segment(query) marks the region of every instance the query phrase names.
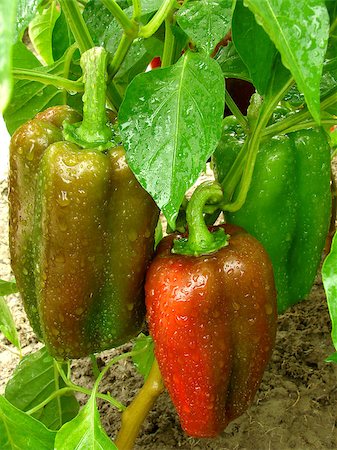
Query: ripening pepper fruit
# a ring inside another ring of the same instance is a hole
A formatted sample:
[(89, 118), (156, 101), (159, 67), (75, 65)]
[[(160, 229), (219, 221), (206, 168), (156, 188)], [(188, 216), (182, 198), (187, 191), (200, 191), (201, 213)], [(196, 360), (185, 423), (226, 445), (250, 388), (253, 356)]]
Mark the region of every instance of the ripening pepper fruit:
[[(258, 151), (251, 184), (244, 205), (237, 212), (226, 212), (226, 222), (241, 226), (260, 241), (268, 252), (273, 264), (276, 288), (278, 295), (278, 311), (283, 312), (289, 307), (307, 296), (312, 288), (328, 233), (331, 213), (330, 166), (330, 149), (324, 129), (312, 128), (290, 133), (283, 136), (275, 136), (264, 142)], [(213, 165), (216, 179), (224, 185), (226, 176), (243, 146), (245, 135), (235, 117), (227, 117), (225, 123), (222, 138), (213, 156)]]
[(228, 423), (242, 414), (252, 402), (272, 352), (275, 340), (277, 316), (276, 297), (272, 267), (269, 257), (259, 242), (240, 227), (229, 225), (207, 228), (204, 223), (200, 206), (207, 200), (221, 201), (221, 186), (207, 183), (197, 188), (187, 208), (188, 238), (175, 234), (165, 237), (158, 246), (156, 255), (149, 268), (146, 279), (146, 303), (149, 328), (155, 344), (155, 354), (166, 387), (178, 413), (182, 427), (188, 435), (196, 437), (213, 437), (221, 433)]
[[(34, 330), (52, 355), (59, 358), (78, 358), (125, 343), (140, 331), (145, 316), (144, 285), (145, 272), (153, 252), (154, 242), (154, 232), (158, 219), (158, 209), (153, 200), (139, 184), (127, 164), (123, 147), (106, 142), (106, 137), (111, 130), (107, 123), (105, 107), (105, 93), (103, 89), (101, 111), (97, 110), (94, 117), (84, 109), (84, 121), (78, 125), (79, 115), (69, 107), (54, 107), (39, 114), (32, 120), (20, 127), (13, 135), (10, 147), (10, 246), (12, 266), (28, 317)], [(65, 140), (65, 128), (70, 137), (82, 131), (89, 124), (93, 127), (93, 142), (88, 142), (87, 148)], [(95, 72), (85, 74), (90, 84), (90, 74), (97, 80), (100, 75)], [(98, 146), (96, 141), (100, 136), (100, 125), (103, 129), (102, 142)], [(87, 57), (90, 61), (93, 57), (91, 52)]]

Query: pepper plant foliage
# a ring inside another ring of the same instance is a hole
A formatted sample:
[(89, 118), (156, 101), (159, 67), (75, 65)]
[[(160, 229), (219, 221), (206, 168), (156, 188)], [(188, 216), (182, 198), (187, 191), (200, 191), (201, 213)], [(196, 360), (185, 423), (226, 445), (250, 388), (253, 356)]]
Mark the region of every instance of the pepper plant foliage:
[[(128, 163), (140, 183), (151, 195), (174, 229), (185, 193), (196, 181), (220, 140), (225, 104), (248, 131), (246, 162), (242, 169), (243, 178), (238, 195), (229, 209), (239, 209), (244, 202), (252, 178), (255, 158), (261, 141), (266, 137), (320, 124), (327, 130), (336, 124), (337, 100), (337, 8), (335, 0), (180, 0), (1, 0), (0, 5), (0, 106), (10, 133), (37, 113), (52, 105), (67, 104), (81, 111), (83, 87), (79, 62), (80, 55), (93, 46), (103, 46), (109, 52), (107, 105), (118, 113), (118, 128), (115, 139), (122, 141), (126, 149)], [(47, 449), (54, 448), (116, 448), (101, 426), (96, 402), (101, 397), (122, 411), (125, 407), (109, 395), (99, 393), (99, 384), (109, 365), (100, 373), (92, 391), (75, 385), (71, 380), (69, 368), (54, 361), (42, 350), (26, 357), (20, 363), (0, 400), (0, 447), (4, 449), (17, 448)], [(252, 83), (258, 94), (252, 103), (247, 121), (225, 88), (227, 79), (242, 79)], [(335, 245), (324, 267), (324, 273), (333, 328), (332, 338), (336, 349), (337, 298), (336, 249)], [(142, 336), (132, 353), (120, 357), (132, 356), (144, 375), (151, 379), (148, 368), (153, 345)], [(0, 300), (0, 329), (20, 351), (20, 345), (6, 302)], [(292, 116), (271, 125), (271, 116), (281, 100), (293, 109)], [(89, 395), (89, 401), (77, 416), (78, 404), (73, 395), (76, 391)], [(15, 291), (15, 284), (0, 284), (0, 296), (8, 295)], [(161, 68), (145, 71), (154, 57), (161, 57)], [(28, 382), (30, 395), (23, 397), (23, 388)], [(37, 381), (40, 373), (44, 373), (43, 383)], [(28, 429), (31, 437), (28, 445), (26, 438)], [(231, 41), (223, 38), (231, 32)]]

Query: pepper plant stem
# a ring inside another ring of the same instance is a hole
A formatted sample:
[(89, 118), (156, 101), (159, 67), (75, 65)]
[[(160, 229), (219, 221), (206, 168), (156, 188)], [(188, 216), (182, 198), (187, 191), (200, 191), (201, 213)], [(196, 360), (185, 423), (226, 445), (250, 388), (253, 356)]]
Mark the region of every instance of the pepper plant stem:
[(226, 88), (225, 95), (225, 100), (228, 107), (232, 113), (237, 119), (241, 125), (244, 129), (247, 129), (248, 125), (248, 123), (246, 117), (242, 114), (240, 110), (229, 93)]
[(162, 67), (167, 67), (171, 65), (173, 60), (173, 56), (175, 47), (175, 38), (172, 32), (171, 26), (172, 22), (173, 12), (172, 10), (169, 15), (165, 18), (165, 37), (163, 53), (161, 64)]
[(82, 82), (78, 81), (73, 81), (63, 77), (55, 75), (32, 69), (22, 69), (14, 68), (12, 71), (14, 78), (19, 79), (24, 79), (39, 82), (43, 84), (56, 86), (55, 87), (64, 89), (70, 92), (83, 92), (84, 86)]
[(76, 1), (63, 0), (59, 0), (62, 10), (66, 17), (68, 23), (78, 45), (81, 53), (82, 53), (94, 46), (93, 42), (78, 5)]
[(115, 440), (115, 443), (119, 450), (131, 450), (138, 435), (141, 427), (147, 415), (152, 408), (159, 395), (164, 391), (164, 387), (157, 361), (154, 360), (150, 373), (143, 386), (131, 403), (124, 411), (121, 419), (122, 423), (121, 428)]
[(133, 8), (133, 18), (136, 19), (140, 17), (141, 15), (141, 1), (139, 0), (132, 0)]
[[(292, 79), (290, 79), (281, 86), (277, 92), (273, 92), (273, 83), (270, 87), (270, 92), (267, 92), (266, 97), (260, 107), (257, 102), (256, 107), (256, 111), (253, 115), (251, 120), (252, 126), (252, 132), (250, 137), (247, 142), (247, 155), (238, 154), (242, 158), (238, 165), (238, 169), (244, 164), (238, 195), (233, 202), (223, 204), (221, 208), (225, 211), (235, 212), (239, 210), (245, 202), (252, 178), (257, 155), (264, 131), (273, 112), (276, 106), (292, 83)], [(237, 172), (233, 175), (237, 176)]]
[(164, 0), (162, 4), (150, 21), (145, 25), (141, 27), (139, 31), (138, 36), (143, 38), (147, 38), (153, 35), (158, 29), (165, 19), (176, 2), (176, 0)]
[[(294, 130), (301, 129), (297, 127), (305, 121), (311, 119), (311, 115), (308, 109), (304, 107), (304, 109), (300, 111), (293, 114), (287, 118), (281, 121), (267, 127), (263, 132), (263, 137), (279, 134), (286, 132), (290, 129)], [(322, 113), (323, 111), (337, 103), (337, 86), (330, 95), (321, 101), (321, 109)], [(316, 127), (318, 125), (314, 122)]]
[(132, 20), (130, 20), (121, 7), (113, 0), (101, 0), (101, 1), (105, 7), (109, 10), (116, 19), (119, 22), (123, 29), (125, 34), (130, 35), (134, 38), (135, 37), (137, 36), (138, 28), (138, 26), (136, 22)]
[(113, 58), (108, 67), (109, 77), (111, 79), (115, 76), (124, 60), (135, 38), (129, 35), (124, 32), (118, 46)]

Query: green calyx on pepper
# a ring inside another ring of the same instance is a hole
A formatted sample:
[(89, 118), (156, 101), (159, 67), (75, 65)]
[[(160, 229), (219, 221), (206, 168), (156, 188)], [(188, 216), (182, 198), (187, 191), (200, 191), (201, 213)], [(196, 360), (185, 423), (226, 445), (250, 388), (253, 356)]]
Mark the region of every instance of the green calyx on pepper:
[(191, 199), (187, 207), (186, 214), (186, 219), (189, 226), (189, 233), (188, 238), (180, 237), (174, 241), (173, 253), (198, 256), (212, 253), (227, 245), (229, 236), (225, 234), (224, 229), (220, 227), (216, 231), (210, 232), (205, 224), (203, 214), (203, 209), (206, 203), (215, 204), (221, 202), (223, 195), (221, 187), (219, 184), (212, 182), (205, 182), (196, 188), (196, 193)]
[[(253, 237), (237, 226), (227, 224), (209, 228), (210, 236), (216, 233), (225, 238), (222, 245), (215, 249), (212, 241), (209, 237), (202, 242), (203, 253), (199, 247), (195, 255), (194, 237), (191, 253), (186, 253), (184, 245), (179, 253), (182, 236), (175, 234), (168, 235), (160, 242), (155, 256), (147, 273), (145, 286), (147, 314), (150, 332), (155, 344), (155, 353), (164, 382), (177, 411), (183, 428), (188, 435), (196, 437), (213, 437), (221, 433), (228, 423), (243, 413), (253, 400), (272, 352), (275, 340), (277, 319), (276, 294), (272, 267), (269, 257), (261, 244)], [(183, 242), (189, 242), (189, 237), (197, 235), (201, 227), (202, 216), (201, 207), (207, 199), (216, 202), (222, 202), (221, 191), (218, 184), (206, 183), (195, 190), (187, 209), (187, 216), (189, 235)], [(191, 212), (194, 205), (198, 205), (195, 218)], [(211, 241), (210, 247), (206, 246), (205, 241)]]
[[(153, 252), (155, 228), (158, 220), (158, 209), (151, 197), (139, 184), (127, 164), (123, 147), (104, 142), (104, 133), (98, 132), (99, 137), (98, 147), (84, 148), (64, 139), (63, 123), (67, 124), (66, 137), (72, 124), (78, 124), (81, 118), (79, 114), (68, 106), (57, 106), (40, 113), (32, 120), (21, 126), (13, 135), (10, 146), (10, 247), (12, 266), (29, 320), (38, 337), (44, 342), (51, 355), (58, 358), (77, 358), (120, 345), (128, 341), (140, 331), (145, 316), (144, 285), (145, 273)], [(107, 120), (104, 95), (99, 95), (104, 108), (96, 107), (102, 118), (94, 125), (107, 131)], [(91, 79), (90, 71), (95, 69), (97, 63), (91, 65), (92, 57), (87, 58), (84, 53), (83, 58), (89, 62), (89, 66), (83, 65), (87, 80)], [(86, 88), (85, 104), (98, 96), (89, 90), (96, 86), (88, 84)], [(88, 122), (95, 109), (84, 108), (84, 124)], [(92, 54), (101, 55), (100, 51), (93, 49)], [(81, 130), (81, 125), (75, 125), (75, 131)], [(83, 132), (81, 140), (88, 139)]]
[[(282, 312), (295, 303), (305, 298), (311, 290), (320, 261), (329, 227), (331, 210), (330, 171), (330, 149), (327, 137), (323, 129), (311, 128), (269, 138), (261, 144), (257, 156), (252, 180), (245, 203), (238, 211), (226, 212), (226, 222), (241, 226), (260, 241), (267, 251), (273, 263), (276, 287), (278, 295), (278, 311)], [(224, 121), (224, 128), (221, 140), (213, 156), (213, 166), (216, 178), (222, 185), (224, 189), (228, 188), (224, 181), (242, 155), (245, 139), (245, 135), (238, 121), (233, 117), (227, 117)]]
[(84, 148), (95, 148), (102, 150), (110, 148), (113, 144), (113, 133), (111, 127), (107, 122), (107, 117), (105, 105), (106, 93), (107, 67), (107, 59), (108, 55), (104, 48), (100, 47), (95, 47), (81, 55), (81, 65), (83, 72), (83, 80), (85, 88), (83, 99), (83, 121), (76, 123), (65, 122), (63, 125), (63, 133), (65, 140), (76, 143)]

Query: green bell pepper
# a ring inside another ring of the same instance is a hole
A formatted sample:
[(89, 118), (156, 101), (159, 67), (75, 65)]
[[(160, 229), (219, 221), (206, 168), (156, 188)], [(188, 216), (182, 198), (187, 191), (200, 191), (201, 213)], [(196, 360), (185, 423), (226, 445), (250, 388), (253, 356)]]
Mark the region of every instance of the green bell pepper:
[(123, 147), (110, 142), (112, 130), (105, 108), (105, 91), (99, 86), (105, 76), (106, 60), (104, 55), (102, 66), (92, 66), (93, 59), (102, 57), (100, 49), (93, 49), (93, 53), (82, 55), (86, 86), (98, 88), (100, 92), (86, 93), (88, 99), (82, 123), (78, 113), (66, 106), (52, 107), (20, 127), (13, 135), (10, 146), (10, 246), (12, 266), (28, 317), (34, 330), (52, 355), (59, 358), (77, 358), (120, 345), (128, 341), (140, 331), (145, 317), (144, 282), (146, 269), (154, 250), (154, 234), (159, 212), (153, 200), (137, 181), (127, 164)]
[[(278, 311), (283, 312), (289, 307), (307, 296), (311, 290), (320, 261), (329, 227), (331, 210), (330, 171), (330, 147), (324, 130), (319, 128), (311, 128), (290, 133), (283, 136), (275, 136), (263, 142), (258, 152), (253, 174), (253, 178), (243, 207), (235, 212), (226, 212), (226, 221), (241, 226), (260, 241), (264, 246), (272, 260), (278, 299)], [(221, 184), (224, 180), (226, 175), (243, 146), (245, 135), (237, 120), (233, 116), (226, 118), (222, 137), (213, 157), (213, 165), (216, 177)]]

